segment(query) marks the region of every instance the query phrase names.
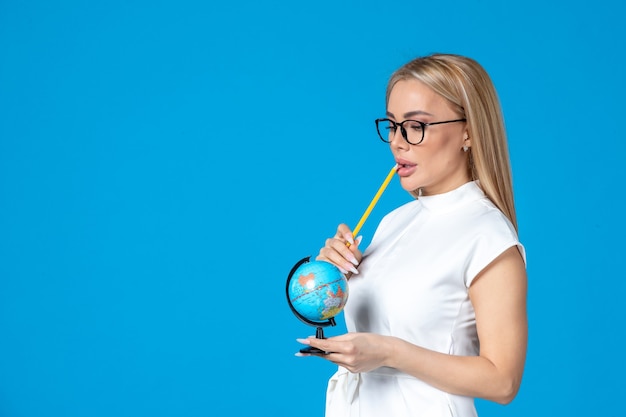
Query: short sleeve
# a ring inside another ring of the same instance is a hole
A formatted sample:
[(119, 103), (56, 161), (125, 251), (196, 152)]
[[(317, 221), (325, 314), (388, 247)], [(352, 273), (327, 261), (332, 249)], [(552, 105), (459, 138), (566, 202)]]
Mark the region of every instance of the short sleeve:
[(515, 229), (505, 216), (501, 212), (493, 210), (476, 225), (476, 232), (471, 240), (469, 247), (471, 252), (468, 257), (468, 262), (465, 277), (465, 285), (469, 288), (476, 277), (482, 271), (500, 255), (511, 247), (517, 246), (526, 265), (526, 255), (524, 246), (520, 243)]

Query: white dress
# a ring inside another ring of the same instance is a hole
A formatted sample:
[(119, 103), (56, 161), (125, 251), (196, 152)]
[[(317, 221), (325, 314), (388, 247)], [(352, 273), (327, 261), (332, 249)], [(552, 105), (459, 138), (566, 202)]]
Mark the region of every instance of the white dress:
[[(357, 275), (353, 275), (349, 282), (349, 298), (343, 314), (349, 332), (368, 332), (399, 337), (411, 343), (439, 352), (455, 355), (478, 355), (479, 350), (474, 311), (468, 295), (469, 286), (480, 271), (508, 248), (517, 245), (525, 260), (524, 250), (511, 223), (484, 194), (477, 182), (469, 182), (450, 192), (438, 195), (421, 197), (394, 210), (383, 218), (366, 250)], [(433, 417), (448, 416), (467, 417), (476, 416), (473, 398), (448, 394), (416, 378), (391, 368), (382, 367), (366, 373), (353, 374), (341, 367), (329, 381), (326, 400), (326, 417), (401, 417), (416, 416)]]

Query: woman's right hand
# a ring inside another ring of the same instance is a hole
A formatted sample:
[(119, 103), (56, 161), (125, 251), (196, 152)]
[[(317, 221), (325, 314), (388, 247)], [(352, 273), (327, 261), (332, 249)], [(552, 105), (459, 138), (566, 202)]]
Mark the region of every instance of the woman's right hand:
[(361, 241), (361, 235), (353, 240), (352, 232), (348, 226), (344, 224), (340, 224), (337, 229), (335, 236), (326, 240), (325, 246), (321, 248), (316, 260), (321, 261), (325, 261), (333, 264), (339, 268), (348, 278), (353, 274), (359, 274), (357, 267), (362, 259), (362, 253), (359, 248), (359, 244)]

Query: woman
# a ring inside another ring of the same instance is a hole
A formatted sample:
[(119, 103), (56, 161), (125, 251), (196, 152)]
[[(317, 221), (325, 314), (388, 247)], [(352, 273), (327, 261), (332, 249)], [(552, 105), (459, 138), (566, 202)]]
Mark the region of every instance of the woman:
[(298, 339), (302, 343), (331, 353), (319, 356), (338, 365), (338, 371), (329, 382), (326, 403), (326, 416), (337, 416), (476, 416), (473, 398), (482, 398), (505, 404), (515, 397), (522, 379), (527, 343), (526, 292), (527, 281), (524, 249), (518, 239), (510, 167), (503, 119), (497, 95), (489, 76), (477, 62), (466, 57), (447, 54), (435, 54), (413, 60), (396, 71), (387, 85), (387, 117), (375, 121), (381, 139), (388, 143), (396, 164), (401, 186), (416, 199), (385, 215), (364, 254), (348, 226), (340, 224), (333, 238), (328, 239), (316, 259), (330, 262), (345, 272), (349, 279), (350, 298), (343, 313), (349, 333), (326, 339)]

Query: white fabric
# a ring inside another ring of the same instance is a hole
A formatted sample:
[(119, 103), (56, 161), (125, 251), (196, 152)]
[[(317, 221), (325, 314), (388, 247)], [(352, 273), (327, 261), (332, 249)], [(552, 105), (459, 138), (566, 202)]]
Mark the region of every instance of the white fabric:
[[(508, 220), (483, 193), (477, 182), (470, 182), (448, 193), (432, 196), (421, 197), (402, 206), (385, 216), (378, 227), (359, 267), (360, 274), (352, 276), (349, 282), (349, 298), (343, 314), (349, 332), (370, 332), (399, 337), (409, 342), (435, 351), (456, 355), (477, 355), (479, 347), (475, 323), (475, 313), (468, 296), (468, 289), (476, 275), (505, 250), (517, 244), (525, 260), (525, 255), (514, 228)], [(390, 368), (379, 368), (368, 373), (353, 374), (341, 367), (329, 381), (326, 400), (326, 417), (392, 417), (416, 416), (433, 417), (448, 416), (469, 417), (476, 416), (473, 398), (447, 394), (411, 376)]]

